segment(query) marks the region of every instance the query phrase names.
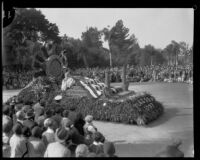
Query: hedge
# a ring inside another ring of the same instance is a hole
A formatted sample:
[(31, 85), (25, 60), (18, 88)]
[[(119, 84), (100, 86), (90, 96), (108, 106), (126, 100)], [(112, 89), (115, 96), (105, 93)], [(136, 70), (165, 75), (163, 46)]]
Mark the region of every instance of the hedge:
[(162, 104), (155, 100), (155, 98), (149, 94), (144, 92), (145, 93), (140, 93), (136, 94), (132, 92), (127, 95), (129, 96), (123, 95), (122, 98), (116, 99), (103, 99), (93, 100), (87, 97), (71, 97), (63, 95), (64, 98), (62, 99), (61, 103), (66, 109), (70, 109), (71, 107), (75, 107), (77, 111), (82, 113), (84, 117), (88, 114), (89, 114), (93, 115), (94, 119), (95, 120), (117, 122), (129, 124), (145, 125), (158, 118), (163, 113), (164, 109), (162, 105)]

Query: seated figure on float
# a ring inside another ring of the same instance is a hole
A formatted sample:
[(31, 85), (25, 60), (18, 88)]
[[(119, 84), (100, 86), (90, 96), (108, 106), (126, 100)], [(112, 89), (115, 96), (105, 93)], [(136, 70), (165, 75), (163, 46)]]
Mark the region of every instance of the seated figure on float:
[(62, 81), (61, 88), (62, 91), (64, 91), (69, 88), (73, 85), (75, 84), (75, 80), (71, 77), (70, 71), (68, 71), (65, 73), (65, 77)]

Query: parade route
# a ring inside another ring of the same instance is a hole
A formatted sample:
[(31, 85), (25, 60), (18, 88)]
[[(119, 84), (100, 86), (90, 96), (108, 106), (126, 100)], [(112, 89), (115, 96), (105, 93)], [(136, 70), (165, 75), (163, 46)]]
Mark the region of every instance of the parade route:
[[(106, 138), (111, 141), (115, 142), (116, 146), (116, 151), (118, 156), (128, 156), (139, 157), (154, 156), (157, 152), (168, 144), (174, 139), (181, 139), (183, 143), (180, 148), (185, 154), (185, 156), (190, 156), (190, 150), (193, 145), (193, 85), (182, 83), (134, 83), (136, 84), (131, 83), (129, 89), (129, 90), (140, 91), (146, 91), (150, 93), (159, 101), (164, 104), (165, 111), (163, 115), (157, 120), (144, 127), (133, 125), (129, 125), (113, 123), (106, 122), (94, 121), (94, 123), (100, 132), (102, 132)], [(3, 91), (3, 101), (5, 102), (9, 97), (17, 94), (20, 90), (15, 90), (13, 91)], [(113, 86), (118, 86), (122, 84), (114, 83)]]

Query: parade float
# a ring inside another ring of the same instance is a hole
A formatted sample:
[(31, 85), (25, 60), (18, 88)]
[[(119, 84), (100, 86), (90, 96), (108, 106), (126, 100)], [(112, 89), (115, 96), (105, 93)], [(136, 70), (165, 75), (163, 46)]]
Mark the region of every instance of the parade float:
[(122, 88), (118, 88), (106, 85), (106, 84), (98, 80), (78, 75), (71, 75), (69, 72), (63, 71), (63, 63), (62, 58), (57, 55), (51, 55), (45, 59), (40, 56), (36, 55), (34, 66), (38, 68), (39, 72), (44, 73), (35, 77), (32, 81), (15, 96), (10, 98), (8, 101), (18, 100), (16, 101), (26, 104), (33, 104), (37, 102), (42, 99), (46, 102), (46, 107), (53, 105), (55, 96), (59, 95), (63, 96), (60, 103), (63, 108), (69, 109), (72, 107), (76, 108), (76, 111), (82, 113), (84, 117), (89, 114), (93, 116), (95, 120), (114, 122), (130, 124), (145, 125), (159, 118), (163, 114), (164, 110), (163, 105), (154, 98), (150, 93), (129, 91), (124, 92)]

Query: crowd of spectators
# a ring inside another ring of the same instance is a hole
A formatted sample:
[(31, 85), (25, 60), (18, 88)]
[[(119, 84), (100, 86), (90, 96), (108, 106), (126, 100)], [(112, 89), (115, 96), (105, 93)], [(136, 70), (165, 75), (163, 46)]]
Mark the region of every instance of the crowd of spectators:
[[(127, 78), (129, 82), (147, 82), (151, 81), (162, 82), (183, 82), (192, 84), (193, 82), (193, 67), (192, 65), (180, 66), (175, 66), (155, 65), (157, 66), (151, 65), (153, 66), (128, 66), (127, 73)], [(4, 68), (3, 73), (3, 85), (5, 89), (20, 89), (24, 87), (31, 81), (34, 74), (34, 72), (30, 70), (28, 71), (17, 71), (5, 70)], [(85, 76), (90, 78), (94, 78), (97, 77), (100, 81), (104, 82), (105, 80), (105, 73), (106, 67), (105, 69), (99, 68), (80, 68), (75, 70), (74, 71), (73, 69), (72, 74)], [(122, 80), (121, 76), (122, 74), (122, 68), (120, 67), (113, 67), (115, 68), (111, 68), (110, 72), (111, 82), (121, 82)]]
[(4, 104), (3, 109), (3, 132), (2, 136), (3, 144), (3, 157), (116, 157), (115, 152), (115, 147), (113, 143), (106, 140), (106, 139), (102, 133), (98, 131), (98, 130), (93, 123), (93, 118), (90, 114), (83, 118), (82, 114), (77, 112), (75, 107), (73, 107), (68, 110), (60, 106), (59, 102), (55, 100), (54, 107), (45, 106), (45, 102), (42, 100), (35, 104), (24, 104), (20, 102), (13, 101), (8, 104)]
[[(107, 140), (105, 136), (100, 132), (93, 122), (93, 115), (88, 115), (84, 118), (81, 113), (77, 111), (75, 106), (68, 110), (61, 106), (59, 100), (54, 101), (52, 106), (46, 106), (46, 104), (42, 99), (35, 104), (25, 104), (20, 102), (15, 99), (10, 102), (3, 105), (2, 126), (3, 126), (2, 141), (3, 157), (74, 157), (119, 157), (116, 153), (116, 147), (114, 143)], [(154, 155), (157, 157), (184, 157), (184, 153), (177, 148), (181, 145), (181, 141), (168, 146), (163, 150)]]
[[(178, 82), (193, 83), (193, 67), (190, 63), (190, 65), (181, 66), (183, 65), (176, 66), (162, 65), (141, 66), (128, 66), (127, 73), (127, 78), (129, 82), (147, 82), (151, 81), (162, 82)], [(93, 78), (97, 77), (100, 81), (104, 82), (105, 78), (105, 70), (107, 69), (96, 68), (92, 68), (84, 69), (86, 68), (81, 68), (74, 71), (73, 70), (73, 74), (77, 74), (89, 77), (89, 78)], [(122, 80), (122, 76), (121, 78), (122, 72), (122, 68), (120, 67), (115, 67), (110, 69), (110, 72), (111, 82), (121, 82)]]
[(34, 73), (32, 72), (34, 71), (28, 70), (13, 70), (5, 68), (3, 68), (3, 74), (2, 72), (3, 80), (3, 88), (8, 90), (11, 89), (20, 89), (25, 87), (32, 79)]

